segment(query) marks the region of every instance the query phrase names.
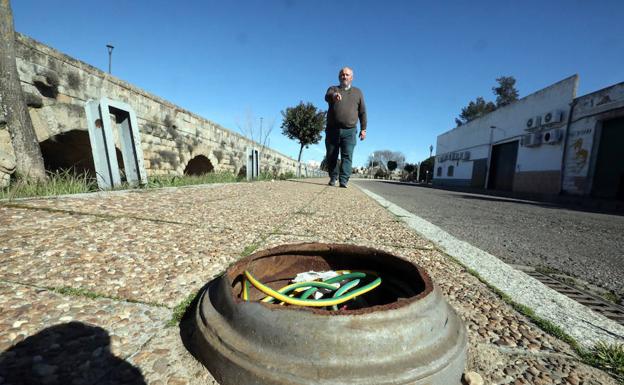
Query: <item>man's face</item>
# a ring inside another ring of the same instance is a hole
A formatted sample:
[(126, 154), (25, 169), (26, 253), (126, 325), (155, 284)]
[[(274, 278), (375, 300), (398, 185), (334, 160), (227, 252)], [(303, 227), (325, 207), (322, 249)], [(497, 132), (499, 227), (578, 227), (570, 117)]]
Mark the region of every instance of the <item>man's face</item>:
[(341, 86), (346, 87), (350, 86), (352, 82), (353, 78), (353, 74), (351, 70), (347, 68), (340, 70), (339, 77), (339, 79)]

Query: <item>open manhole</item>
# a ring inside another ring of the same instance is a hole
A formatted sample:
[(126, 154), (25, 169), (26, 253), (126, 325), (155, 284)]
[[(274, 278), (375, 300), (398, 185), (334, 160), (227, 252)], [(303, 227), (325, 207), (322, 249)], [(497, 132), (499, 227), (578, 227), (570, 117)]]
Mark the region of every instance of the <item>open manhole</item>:
[[(426, 271), (404, 259), (376, 249), (348, 245), (307, 243), (282, 246), (253, 254), (232, 266), (222, 275), (209, 283), (199, 302), (196, 318), (198, 332), (193, 343), (196, 355), (222, 385), (274, 384), (433, 384), (458, 385), (465, 366), (467, 338), (463, 322), (446, 302)], [(332, 307), (313, 307), (262, 302), (266, 295), (252, 285), (244, 296), (245, 270), (259, 282), (275, 290), (288, 286), (291, 279), (299, 273), (309, 271), (362, 272), (382, 282), (373, 289), (337, 306), (337, 311)]]

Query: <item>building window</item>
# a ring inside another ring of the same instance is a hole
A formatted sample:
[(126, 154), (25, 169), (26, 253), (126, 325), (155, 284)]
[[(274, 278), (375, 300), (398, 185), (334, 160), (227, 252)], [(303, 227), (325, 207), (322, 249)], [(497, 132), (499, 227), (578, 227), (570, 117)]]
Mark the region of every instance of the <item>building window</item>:
[(436, 176), (438, 176), (438, 177), (442, 175), (442, 167), (438, 167), (437, 170)]
[(447, 176), (452, 177), (454, 174), (454, 166), (450, 165), (448, 168), (447, 172)]

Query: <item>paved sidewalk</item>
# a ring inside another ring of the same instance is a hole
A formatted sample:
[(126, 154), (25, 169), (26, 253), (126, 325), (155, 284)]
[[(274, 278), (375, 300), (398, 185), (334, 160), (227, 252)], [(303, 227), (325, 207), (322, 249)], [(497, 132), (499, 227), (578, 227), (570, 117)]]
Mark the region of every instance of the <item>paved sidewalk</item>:
[(546, 334), (502, 301), (477, 279), (357, 188), (342, 189), (325, 186), (326, 179), (246, 183), (92, 194), (54, 199), (35, 199), (0, 203), (0, 384), (216, 384), (207, 370), (191, 356), (182, 343), (179, 326), (167, 327), (174, 308), (246, 252), (294, 242), (342, 242), (380, 248), (412, 260), (426, 269), (467, 324), (469, 335), (469, 369), (479, 372), (489, 384), (617, 384), (604, 373), (581, 363), (569, 346)]

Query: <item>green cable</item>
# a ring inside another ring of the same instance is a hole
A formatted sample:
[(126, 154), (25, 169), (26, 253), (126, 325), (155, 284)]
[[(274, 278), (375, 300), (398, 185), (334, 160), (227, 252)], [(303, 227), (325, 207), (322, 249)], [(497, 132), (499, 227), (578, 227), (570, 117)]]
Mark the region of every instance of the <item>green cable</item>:
[[(335, 298), (342, 296), (345, 292), (349, 291), (352, 288), (356, 286), (360, 283), (360, 279), (355, 279), (340, 287), (340, 289), (336, 290), (336, 291), (333, 296)], [(338, 309), (337, 305), (333, 305), (333, 310), (337, 311)]]
[(243, 276), (243, 285), (242, 294), (242, 298), (244, 301), (248, 301), (248, 295), (250, 287), (249, 286), (249, 281), (245, 278)]
[[(279, 293), (286, 294), (298, 288), (305, 287), (318, 287), (328, 289), (332, 291), (336, 291), (337, 287), (331, 284), (325, 282), (313, 281), (308, 281), (306, 282), (300, 282), (291, 284), (282, 288), (278, 290)], [(273, 297), (268, 296), (261, 300), (264, 302), (268, 302), (270, 303), (274, 301)]]
[[(341, 281), (353, 278), (365, 278), (367, 274), (360, 272), (354, 272), (350, 273), (344, 274), (324, 280), (323, 282), (331, 284), (341, 282)], [(316, 292), (316, 288), (310, 288), (302, 294), (301, 299), (306, 299), (310, 296)]]

